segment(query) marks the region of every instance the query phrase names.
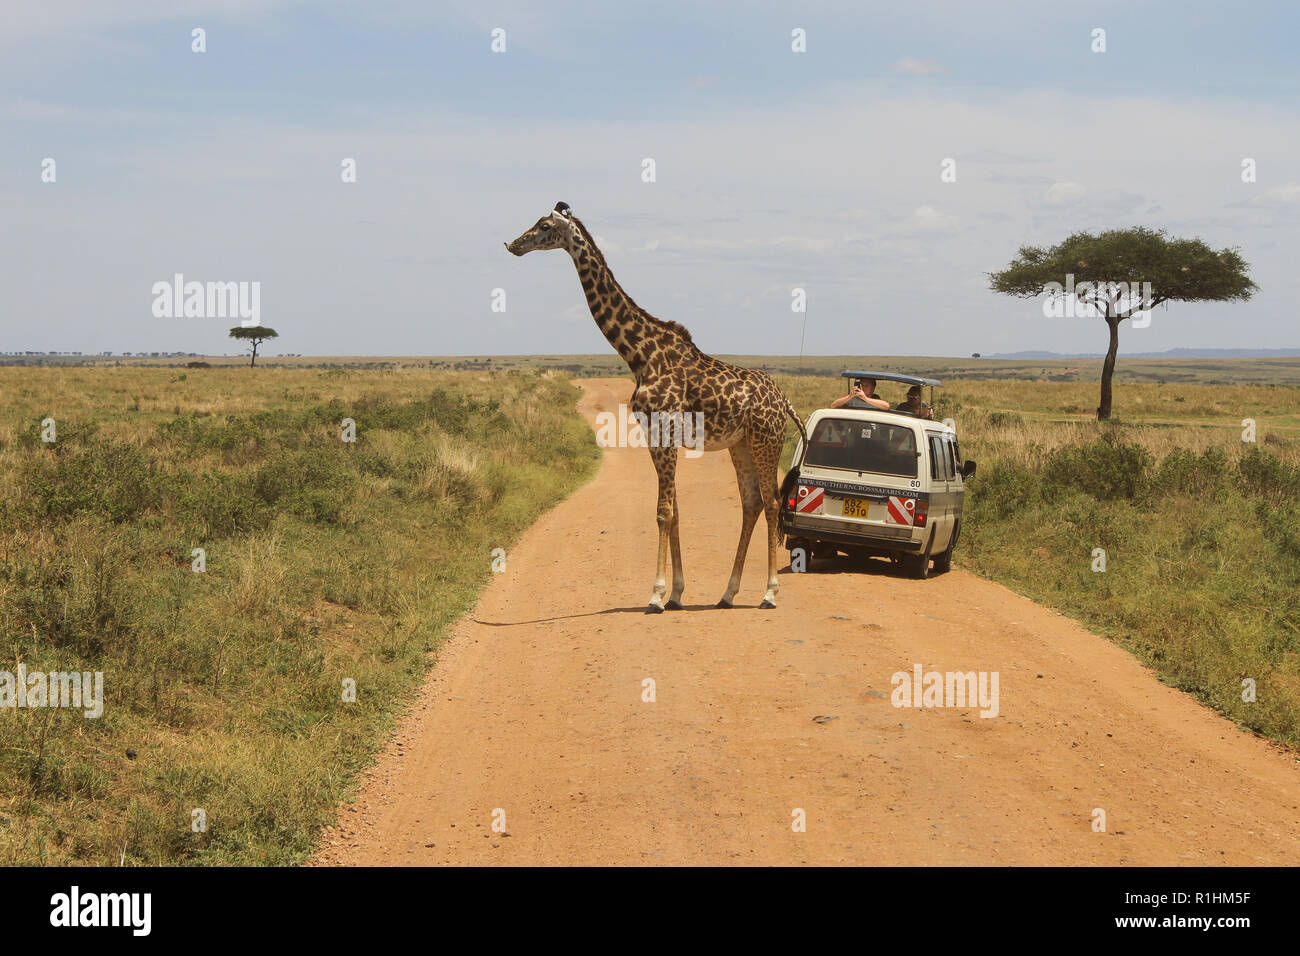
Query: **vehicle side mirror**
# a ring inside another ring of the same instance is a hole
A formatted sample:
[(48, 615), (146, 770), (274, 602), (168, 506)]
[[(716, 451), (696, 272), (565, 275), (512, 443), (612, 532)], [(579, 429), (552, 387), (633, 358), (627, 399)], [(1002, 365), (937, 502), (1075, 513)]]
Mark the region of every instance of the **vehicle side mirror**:
[(974, 460), (966, 459), (959, 470), (963, 480), (968, 479), (974, 476), (976, 472), (976, 463)]

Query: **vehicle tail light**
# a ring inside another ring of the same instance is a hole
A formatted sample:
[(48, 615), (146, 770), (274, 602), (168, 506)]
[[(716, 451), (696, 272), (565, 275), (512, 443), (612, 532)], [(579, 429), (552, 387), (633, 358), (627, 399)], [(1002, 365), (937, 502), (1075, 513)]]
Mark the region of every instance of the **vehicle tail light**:
[(914, 512), (914, 527), (925, 527), (926, 523), (928, 508), (928, 500), (920, 499), (915, 501)]
[(788, 507), (793, 510), (796, 506), (796, 499), (793, 494), (788, 497)]

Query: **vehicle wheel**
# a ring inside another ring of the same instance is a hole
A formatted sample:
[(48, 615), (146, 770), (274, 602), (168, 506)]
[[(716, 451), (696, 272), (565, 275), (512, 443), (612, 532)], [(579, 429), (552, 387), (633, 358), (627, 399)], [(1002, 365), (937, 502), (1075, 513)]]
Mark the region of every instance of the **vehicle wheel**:
[(912, 577), (918, 579), (924, 579), (928, 578), (930, 567), (930, 557), (923, 553), (918, 555), (909, 555), (904, 558), (904, 570)]
[(944, 573), (950, 570), (953, 554), (960, 532), (960, 520), (954, 526), (952, 537), (948, 546), (943, 553), (934, 558), (934, 570), (938, 573)]

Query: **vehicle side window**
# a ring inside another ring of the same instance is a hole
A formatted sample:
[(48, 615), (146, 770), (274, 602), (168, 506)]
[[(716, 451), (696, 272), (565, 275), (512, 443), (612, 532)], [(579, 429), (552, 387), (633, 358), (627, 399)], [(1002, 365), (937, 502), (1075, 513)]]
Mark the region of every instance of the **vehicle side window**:
[(930, 435), (928, 441), (931, 460), (931, 478), (938, 481), (945, 481), (954, 479), (956, 475), (951, 445), (946, 436)]
[(945, 444), (946, 448), (948, 465), (947, 469), (948, 473), (948, 478), (951, 480), (956, 478), (957, 474), (957, 463), (955, 455), (955, 447), (952, 439), (946, 439)]

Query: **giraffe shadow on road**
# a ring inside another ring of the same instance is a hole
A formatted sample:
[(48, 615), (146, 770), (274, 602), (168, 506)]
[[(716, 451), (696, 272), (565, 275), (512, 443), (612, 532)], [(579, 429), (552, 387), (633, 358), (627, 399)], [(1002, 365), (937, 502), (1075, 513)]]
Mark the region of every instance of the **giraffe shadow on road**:
[[(633, 607), (619, 607), (567, 615), (560, 615), (544, 618), (515, 621), (489, 621), (475, 618), (471, 618), (472, 623), (494, 627), (506, 627), (555, 622), (612, 614), (635, 614), (645, 616), (646, 610), (645, 604)], [(684, 605), (681, 609), (664, 612), (668, 617), (684, 612), (742, 610), (750, 609), (759, 610), (759, 605), (735, 604), (730, 608), (720, 609), (713, 604)]]

